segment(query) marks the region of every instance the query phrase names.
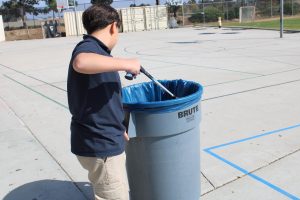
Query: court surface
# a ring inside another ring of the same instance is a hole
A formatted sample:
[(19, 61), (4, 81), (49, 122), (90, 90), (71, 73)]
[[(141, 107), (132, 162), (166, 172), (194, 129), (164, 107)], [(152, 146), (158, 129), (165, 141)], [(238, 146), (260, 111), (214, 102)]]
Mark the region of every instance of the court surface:
[[(201, 134), (201, 200), (251, 200), (255, 199), (270, 200), (300, 199), (300, 104), (300, 33), (286, 34), (281, 40), (277, 31), (195, 27), (178, 29), (120, 34), (119, 45), (111, 52), (115, 56), (139, 58), (143, 66), (157, 79), (181, 79), (197, 81), (205, 87), (201, 104), (202, 109)], [(81, 37), (68, 37), (68, 38), (7, 42), (0, 43), (0, 183), (0, 198), (6, 200), (31, 199), (65, 199), (82, 200), (91, 198), (91, 188), (87, 182), (86, 173), (80, 166), (75, 157), (70, 153), (69, 130), (70, 115), (68, 109), (66, 94), (66, 83), (68, 64), (72, 50)], [(142, 74), (132, 81), (125, 80), (123, 71), (121, 77), (123, 86), (150, 80)]]

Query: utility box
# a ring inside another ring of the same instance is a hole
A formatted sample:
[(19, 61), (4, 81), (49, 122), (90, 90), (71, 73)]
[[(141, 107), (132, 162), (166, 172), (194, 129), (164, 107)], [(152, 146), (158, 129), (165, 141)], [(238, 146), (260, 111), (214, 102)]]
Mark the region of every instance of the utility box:
[(74, 12), (64, 12), (64, 20), (65, 26), (66, 36), (74, 36), (86, 34), (86, 32), (83, 26), (82, 19), (82, 17), (83, 11), (78, 11)]
[(0, 15), (0, 42), (3, 41), (5, 41), (5, 36), (4, 27), (2, 15)]
[(141, 31), (145, 30), (145, 26), (144, 11), (143, 7), (132, 7), (128, 8), (125, 8), (121, 9), (122, 23), (123, 28), (123, 32), (132, 32)]
[(168, 28), (168, 24), (167, 7), (165, 6), (146, 6), (148, 7), (144, 7), (145, 19), (145, 24), (146, 30), (155, 30), (166, 29)]
[[(135, 32), (149, 30), (153, 30), (168, 29), (168, 20), (167, 7), (163, 5), (160, 6), (156, 6), (136, 7), (122, 8), (118, 10), (121, 20), (122, 26), (120, 31), (125, 32)], [(79, 35), (86, 34), (85, 30), (82, 23), (82, 17), (83, 11), (77, 11), (75, 12), (64, 12), (64, 22), (65, 26), (66, 36), (74, 36)]]
[(132, 32), (148, 30), (154, 30), (167, 29), (168, 27), (167, 7), (163, 5), (161, 6), (156, 6), (136, 7), (124, 8), (120, 9), (121, 19), (122, 17), (122, 22), (123, 32)]

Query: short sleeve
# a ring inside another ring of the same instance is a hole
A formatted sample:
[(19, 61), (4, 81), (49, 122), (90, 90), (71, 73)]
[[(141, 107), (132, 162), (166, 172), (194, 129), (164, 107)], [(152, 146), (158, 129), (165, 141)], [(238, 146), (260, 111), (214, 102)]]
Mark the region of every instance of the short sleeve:
[(90, 41), (83, 41), (77, 45), (73, 52), (72, 57), (73, 58), (74, 58), (80, 53), (95, 53), (100, 54), (98, 53), (99, 51), (99, 47), (94, 43)]

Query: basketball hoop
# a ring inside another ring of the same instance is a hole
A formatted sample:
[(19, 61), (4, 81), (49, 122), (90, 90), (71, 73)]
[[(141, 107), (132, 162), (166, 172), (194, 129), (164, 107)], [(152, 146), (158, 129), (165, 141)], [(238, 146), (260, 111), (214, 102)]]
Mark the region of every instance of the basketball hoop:
[(68, 1), (69, 0), (56, 0), (57, 8), (57, 10), (61, 11), (60, 12), (64, 9), (68, 9), (69, 8)]
[(62, 12), (62, 11), (64, 8), (64, 6), (57, 6), (57, 8), (58, 12)]

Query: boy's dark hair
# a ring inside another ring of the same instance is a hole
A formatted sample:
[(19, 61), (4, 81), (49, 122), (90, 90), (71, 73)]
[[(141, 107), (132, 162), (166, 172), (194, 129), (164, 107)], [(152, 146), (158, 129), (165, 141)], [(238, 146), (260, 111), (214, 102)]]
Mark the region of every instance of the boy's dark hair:
[(84, 28), (85, 28), (88, 34), (94, 33), (93, 32), (104, 28), (108, 25), (113, 23), (116, 22), (118, 27), (120, 26), (120, 18), (118, 13), (115, 9), (108, 5), (98, 4), (94, 5), (93, 5), (83, 12), (82, 19)]

